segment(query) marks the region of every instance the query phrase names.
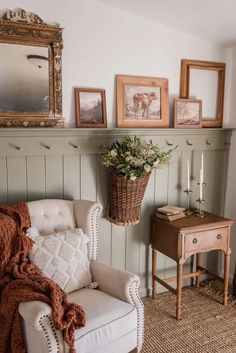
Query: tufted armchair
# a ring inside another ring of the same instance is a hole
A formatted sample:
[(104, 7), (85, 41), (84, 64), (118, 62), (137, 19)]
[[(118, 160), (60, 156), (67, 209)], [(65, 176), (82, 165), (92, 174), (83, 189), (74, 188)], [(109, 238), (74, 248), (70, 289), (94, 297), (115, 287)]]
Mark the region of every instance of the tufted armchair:
[[(84, 288), (73, 292), (68, 295), (68, 301), (80, 304), (84, 308), (86, 315), (86, 326), (75, 332), (77, 353), (119, 353), (140, 352), (143, 341), (143, 306), (138, 293), (139, 277), (133, 274), (110, 266), (96, 260), (98, 248), (98, 219), (103, 207), (98, 203), (82, 200), (69, 201), (63, 200), (40, 200), (28, 202), (32, 226), (38, 229), (40, 235), (50, 234), (68, 229), (81, 228), (89, 236), (88, 251), (91, 263), (90, 267), (92, 275), (92, 280), (99, 283), (98, 289), (92, 289)], [(53, 323), (51, 307), (43, 302), (31, 301), (20, 304), (19, 310), (22, 318), (22, 322), (27, 348), (27, 353), (67, 353), (69, 349), (60, 332), (55, 330)]]

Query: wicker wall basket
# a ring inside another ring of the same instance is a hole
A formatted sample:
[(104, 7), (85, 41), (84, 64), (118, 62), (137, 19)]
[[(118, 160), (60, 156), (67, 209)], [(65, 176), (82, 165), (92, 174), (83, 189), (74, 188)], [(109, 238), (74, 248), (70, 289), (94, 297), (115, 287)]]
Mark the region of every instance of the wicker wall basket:
[(144, 195), (147, 184), (149, 179), (150, 173), (143, 177), (133, 180), (126, 179), (123, 177), (117, 175), (113, 169), (109, 168), (109, 178), (108, 201), (108, 207), (107, 214), (106, 218), (111, 222), (117, 225), (128, 226), (137, 224), (140, 220), (140, 215), (141, 205)]

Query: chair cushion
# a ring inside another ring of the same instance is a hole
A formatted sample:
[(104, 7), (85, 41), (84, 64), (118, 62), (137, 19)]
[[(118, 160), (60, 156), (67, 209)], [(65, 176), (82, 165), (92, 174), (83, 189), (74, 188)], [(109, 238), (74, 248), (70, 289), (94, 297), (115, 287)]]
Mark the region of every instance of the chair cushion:
[(58, 284), (67, 293), (71, 292), (89, 285), (91, 284), (90, 261), (89, 263), (87, 245), (89, 238), (83, 233), (81, 229), (74, 229), (48, 235), (31, 237), (35, 243), (29, 254), (30, 260), (34, 262), (43, 272), (48, 277)]
[(31, 221), (31, 226), (37, 228), (40, 234), (43, 235), (51, 234), (69, 229), (75, 229), (76, 225), (73, 206), (73, 201), (54, 199), (45, 199), (41, 200), (33, 201), (27, 203), (29, 210)]
[(84, 308), (86, 315), (86, 326), (76, 331), (75, 334), (76, 345), (77, 351), (82, 353), (95, 351), (100, 347), (118, 339), (133, 331), (137, 331), (137, 315), (134, 306), (111, 296), (99, 290), (93, 289), (82, 289), (68, 295), (68, 301), (79, 304)]

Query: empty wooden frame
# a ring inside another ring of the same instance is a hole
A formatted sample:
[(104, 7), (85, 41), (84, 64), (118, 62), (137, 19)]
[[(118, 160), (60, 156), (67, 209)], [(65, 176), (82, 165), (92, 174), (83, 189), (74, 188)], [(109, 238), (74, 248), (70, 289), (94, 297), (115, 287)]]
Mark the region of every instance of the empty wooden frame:
[[(224, 94), (225, 76), (225, 72), (226, 64), (224, 63), (213, 62), (192, 60), (182, 59), (181, 64), (181, 74), (180, 93), (180, 97), (185, 99), (189, 98), (202, 99), (202, 127), (222, 127), (223, 119)], [(197, 77), (198, 81), (196, 89), (191, 86), (191, 73)], [(206, 87), (210, 82), (212, 78), (212, 88), (208, 87), (208, 92), (206, 91)], [(213, 105), (213, 109), (208, 109), (209, 105)], [(196, 76), (196, 71), (194, 70), (199, 70)], [(215, 90), (215, 98), (213, 98), (214, 94)], [(214, 72), (216, 77), (214, 79)], [(210, 71), (207, 73), (206, 71)]]

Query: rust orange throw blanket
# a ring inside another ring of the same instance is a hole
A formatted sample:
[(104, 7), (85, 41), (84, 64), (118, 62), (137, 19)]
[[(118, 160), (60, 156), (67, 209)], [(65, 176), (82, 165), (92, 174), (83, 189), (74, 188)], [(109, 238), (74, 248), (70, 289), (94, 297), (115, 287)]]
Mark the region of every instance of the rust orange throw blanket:
[(18, 309), (20, 302), (35, 300), (39, 300), (48, 304), (52, 307), (52, 315), (55, 327), (58, 330), (63, 331), (65, 341), (70, 345), (70, 353), (75, 353), (74, 344), (74, 330), (84, 326), (85, 322), (85, 315), (83, 309), (78, 305), (71, 303), (67, 303), (67, 298), (65, 292), (61, 290), (58, 285), (43, 275), (36, 265), (29, 261), (28, 255), (33, 243), (25, 234), (26, 229), (30, 227), (30, 218), (28, 208), (24, 202), (20, 204), (0, 207), (0, 353), (27, 353), (21, 333)]

